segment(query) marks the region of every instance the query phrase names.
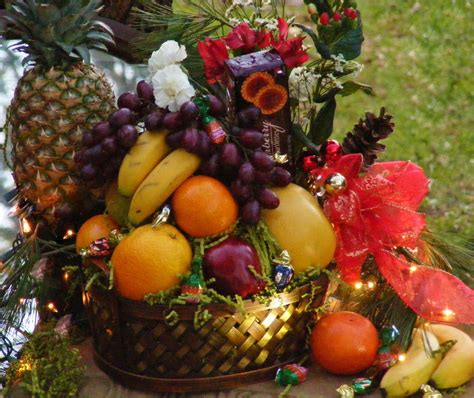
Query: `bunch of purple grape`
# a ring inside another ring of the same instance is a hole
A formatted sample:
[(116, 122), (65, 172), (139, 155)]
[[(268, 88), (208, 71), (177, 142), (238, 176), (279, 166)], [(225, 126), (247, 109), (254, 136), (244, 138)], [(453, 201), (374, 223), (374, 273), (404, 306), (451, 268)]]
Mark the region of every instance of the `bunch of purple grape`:
[(279, 205), (279, 199), (276, 194), (269, 189), (270, 185), (283, 187), (288, 185), (292, 179), (291, 173), (283, 167), (276, 166), (273, 158), (264, 152), (261, 148), (264, 142), (264, 136), (257, 126), (261, 115), (259, 109), (253, 106), (249, 106), (238, 113), (237, 118), (239, 126), (232, 129), (234, 142), (227, 142), (220, 146), (201, 166), (201, 173), (220, 178), (230, 184), (230, 190), (240, 206), (240, 216), (245, 223), (256, 224), (260, 219), (261, 209), (276, 209)]
[(118, 105), (119, 109), (111, 114), (107, 121), (103, 121), (95, 125), (92, 130), (84, 133), (82, 137), (82, 149), (75, 154), (74, 160), (79, 167), (80, 177), (89, 186), (94, 188), (102, 186), (106, 182), (115, 178), (118, 173), (121, 163), (128, 149), (132, 147), (138, 138), (139, 132), (135, 124), (146, 114), (155, 108), (153, 90), (152, 85), (144, 81), (140, 81), (137, 85), (136, 94), (129, 92), (122, 94), (118, 99)]

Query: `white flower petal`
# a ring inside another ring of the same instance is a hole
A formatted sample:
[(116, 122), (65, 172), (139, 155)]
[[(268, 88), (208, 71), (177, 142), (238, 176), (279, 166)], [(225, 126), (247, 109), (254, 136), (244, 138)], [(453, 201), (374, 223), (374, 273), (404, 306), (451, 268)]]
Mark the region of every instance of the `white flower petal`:
[(155, 97), (155, 101), (157, 105), (163, 108), (167, 108), (171, 111), (177, 111), (184, 102), (188, 101), (195, 95), (195, 91), (193, 87), (190, 83), (188, 77), (178, 65), (173, 64), (157, 71), (154, 75), (152, 79)]
[(186, 48), (173, 40), (168, 40), (162, 44), (158, 50), (153, 52), (148, 62), (148, 65), (151, 76), (152, 76), (158, 71), (170, 65), (179, 63), (184, 60), (187, 56)]

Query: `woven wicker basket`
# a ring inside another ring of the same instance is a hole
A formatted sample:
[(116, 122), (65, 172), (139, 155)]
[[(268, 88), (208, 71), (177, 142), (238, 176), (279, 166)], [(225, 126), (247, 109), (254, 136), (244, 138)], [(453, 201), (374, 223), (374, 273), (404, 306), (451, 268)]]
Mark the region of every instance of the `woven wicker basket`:
[[(116, 381), (128, 387), (153, 392), (175, 392), (204, 391), (233, 388), (274, 377), (275, 369), (285, 363), (297, 361), (305, 353), (307, 326), (311, 319), (311, 313), (306, 311), (308, 306), (320, 306), (327, 288), (328, 278), (324, 274), (314, 284), (316, 295), (310, 303), (311, 285), (306, 285), (288, 293), (281, 294), (268, 305), (245, 301), (246, 317), (225, 304), (211, 304), (204, 307), (212, 316), (202, 327), (195, 329), (193, 321), (197, 305), (178, 306), (150, 305), (121, 298), (111, 292), (96, 289), (84, 294), (93, 336), (95, 360), (98, 366)], [(171, 309), (177, 312), (179, 320), (171, 327), (165, 318)]]

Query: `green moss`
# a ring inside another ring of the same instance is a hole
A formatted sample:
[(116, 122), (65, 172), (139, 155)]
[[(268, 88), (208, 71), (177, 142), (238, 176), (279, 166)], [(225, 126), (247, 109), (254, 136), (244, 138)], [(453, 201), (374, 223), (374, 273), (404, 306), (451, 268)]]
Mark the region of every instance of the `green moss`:
[(50, 322), (31, 336), (30, 340), (24, 346), (20, 359), (12, 362), (7, 374), (7, 390), (16, 385), (20, 386), (34, 398), (60, 398), (75, 397), (78, 391), (78, 387), (84, 373), (85, 368), (81, 363), (81, 358), (78, 350), (71, 347), (69, 340), (58, 335), (54, 330), (55, 322)]

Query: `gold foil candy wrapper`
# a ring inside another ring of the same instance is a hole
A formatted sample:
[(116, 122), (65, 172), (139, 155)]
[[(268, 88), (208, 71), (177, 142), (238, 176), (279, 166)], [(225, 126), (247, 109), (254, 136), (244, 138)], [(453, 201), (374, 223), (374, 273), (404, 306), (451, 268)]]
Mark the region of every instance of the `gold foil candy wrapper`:
[(431, 386), (426, 384), (423, 384), (420, 388), (423, 393), (423, 398), (443, 398), (443, 395), (437, 390)]
[(336, 391), (339, 395), (340, 398), (353, 398), (355, 397), (355, 393), (353, 388), (351, 386), (344, 384), (346, 385), (341, 385)]

